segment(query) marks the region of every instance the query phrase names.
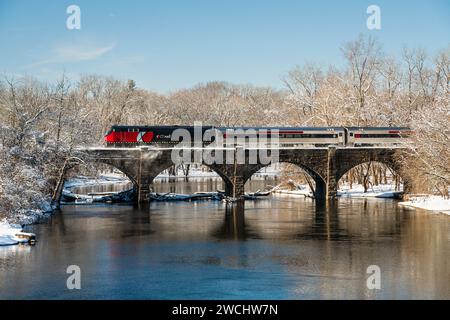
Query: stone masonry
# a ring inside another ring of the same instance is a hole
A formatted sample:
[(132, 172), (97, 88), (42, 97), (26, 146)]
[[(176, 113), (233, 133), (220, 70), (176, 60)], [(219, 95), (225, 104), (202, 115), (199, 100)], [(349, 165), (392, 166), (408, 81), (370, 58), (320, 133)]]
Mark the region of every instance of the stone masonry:
[[(399, 149), (379, 148), (331, 148), (294, 148), (279, 149), (278, 162), (285, 162), (297, 165), (314, 179), (316, 186), (315, 195), (316, 199), (335, 198), (337, 193), (338, 182), (347, 171), (356, 166), (369, 161), (376, 161), (386, 164), (397, 172), (399, 168), (395, 161), (395, 152)], [(139, 202), (147, 202), (152, 183), (156, 176), (173, 165), (171, 158), (172, 149), (168, 148), (102, 148), (94, 149), (79, 149), (80, 155), (86, 160), (108, 164), (123, 172), (132, 182), (137, 189)], [(245, 150), (245, 164), (204, 164), (217, 173), (224, 180), (225, 191), (228, 196), (242, 197), (244, 193), (244, 186), (247, 180), (255, 173), (269, 164), (260, 164), (260, 158), (256, 164), (249, 164), (249, 150)], [(404, 180), (404, 193), (411, 192), (411, 184)], [(215, 152), (226, 152), (218, 150)]]

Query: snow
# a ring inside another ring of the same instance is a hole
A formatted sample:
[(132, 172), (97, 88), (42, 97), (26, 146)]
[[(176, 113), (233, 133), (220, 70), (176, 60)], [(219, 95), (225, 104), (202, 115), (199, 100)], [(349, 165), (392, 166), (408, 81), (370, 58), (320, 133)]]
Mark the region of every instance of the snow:
[(79, 176), (75, 178), (69, 179), (64, 183), (64, 189), (69, 189), (75, 187), (82, 186), (86, 186), (102, 184), (126, 183), (130, 182), (128, 178), (124, 175), (115, 173), (109, 173), (101, 175), (97, 178)]
[(276, 187), (272, 189), (272, 193), (278, 195), (286, 195), (299, 196), (308, 197), (312, 196), (312, 193), (309, 187), (310, 186), (302, 185), (297, 185), (297, 189), (293, 190), (286, 189), (282, 189), (278, 187)]
[[(272, 194), (282, 195), (310, 197), (312, 196), (311, 188), (307, 185), (298, 184), (292, 180), (290, 180), (285, 184), (280, 184), (271, 189)], [(284, 187), (284, 189), (283, 186), (289, 186), (288, 188)]]
[(0, 221), (0, 246), (13, 245), (17, 244), (20, 242), (19, 241), (15, 239), (15, 234), (18, 232), (22, 231), (22, 228), (18, 225), (10, 224), (5, 221)]
[(347, 197), (360, 197), (367, 198), (365, 197), (374, 198), (395, 198), (401, 193), (398, 191), (396, 191), (394, 186), (389, 184), (383, 184), (371, 187), (364, 193), (364, 186), (357, 184), (353, 184), (351, 189), (347, 183), (341, 187), (338, 191), (338, 196)]
[[(349, 185), (345, 185), (341, 187), (338, 191), (338, 196), (344, 197), (361, 198), (371, 197), (380, 198), (396, 198), (399, 194), (392, 185), (382, 185), (374, 186), (364, 193), (364, 189), (362, 185), (354, 184), (350, 190)], [(299, 185), (297, 190), (292, 190), (275, 188), (272, 192), (279, 194), (297, 195), (308, 196), (312, 196), (310, 189), (307, 185)]]
[(312, 194), (310, 190), (309, 189), (297, 190), (290, 190), (280, 189), (278, 190), (274, 190), (273, 193), (283, 195), (303, 196), (312, 196)]
[(442, 213), (450, 215), (450, 199), (446, 199), (440, 196), (435, 196), (430, 195), (426, 196), (411, 197), (408, 201), (400, 202), (400, 205), (428, 210), (437, 213)]
[[(219, 176), (218, 174), (213, 171), (205, 171), (200, 168), (191, 168), (187, 177), (192, 178), (218, 178)], [(185, 176), (181, 168), (179, 168), (175, 176), (171, 175), (169, 175), (167, 171), (163, 171), (165, 172), (159, 174), (155, 179), (165, 179), (169, 178), (180, 177), (184, 178)]]

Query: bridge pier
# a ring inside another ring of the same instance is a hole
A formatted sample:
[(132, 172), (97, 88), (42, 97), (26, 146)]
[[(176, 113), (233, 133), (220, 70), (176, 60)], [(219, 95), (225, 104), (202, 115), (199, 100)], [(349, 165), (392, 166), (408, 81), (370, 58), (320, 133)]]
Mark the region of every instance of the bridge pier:
[(327, 192), (327, 186), (325, 182), (322, 179), (318, 178), (319, 179), (315, 179), (315, 188), (314, 197), (317, 199), (325, 199), (328, 197)]
[(243, 198), (245, 193), (245, 182), (246, 182), (242, 176), (236, 176), (234, 180), (232, 181), (233, 185), (232, 194), (228, 196), (231, 196), (237, 198)]
[(337, 170), (336, 151), (336, 147), (330, 147), (328, 148), (327, 159), (327, 171), (326, 178), (327, 176), (326, 185), (326, 198), (336, 198), (337, 196), (338, 184), (338, 179), (339, 181)]
[[(150, 183), (146, 181), (138, 184), (137, 189), (137, 202), (140, 203), (144, 203), (149, 202), (149, 195), (151, 191), (151, 183)], [(143, 180), (147, 180), (149, 179), (145, 179)]]

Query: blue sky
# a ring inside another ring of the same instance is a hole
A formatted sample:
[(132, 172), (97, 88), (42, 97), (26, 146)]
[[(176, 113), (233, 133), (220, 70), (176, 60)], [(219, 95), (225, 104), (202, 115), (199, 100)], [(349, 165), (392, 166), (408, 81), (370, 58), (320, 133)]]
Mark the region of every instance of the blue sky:
[[(140, 87), (165, 93), (177, 89), (190, 87), (198, 83), (218, 80), (241, 84), (282, 87), (281, 78), (294, 66), (310, 62), (339, 66), (344, 62), (339, 48), (346, 42), (356, 39), (359, 34), (371, 34), (381, 42), (386, 53), (398, 56), (404, 46), (425, 48), (431, 55), (450, 46), (450, 0), (417, 1), (411, 0), (370, 0), (313, 1), (277, 0), (216, 0), (104, 1), (58, 0), (48, 1), (0, 0), (0, 72), (19, 76), (31, 75), (43, 80), (53, 81), (64, 71), (74, 81), (79, 75), (92, 73), (124, 79), (134, 79)], [(66, 25), (66, 8), (73, 3), (81, 8), (81, 30), (67, 30)], [(368, 30), (366, 26), (367, 6), (375, 4), (381, 8), (381, 30)]]

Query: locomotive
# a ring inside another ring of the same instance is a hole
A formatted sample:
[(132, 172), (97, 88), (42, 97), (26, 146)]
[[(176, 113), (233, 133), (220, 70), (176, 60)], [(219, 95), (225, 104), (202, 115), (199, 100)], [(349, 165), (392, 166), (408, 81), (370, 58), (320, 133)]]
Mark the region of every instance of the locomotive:
[(189, 134), (192, 143), (194, 143), (194, 138), (201, 127), (202, 146), (209, 145), (215, 140), (215, 136), (204, 139), (205, 132), (212, 129), (223, 137), (223, 141), (227, 141), (227, 146), (230, 146), (228, 138), (230, 137), (230, 133), (234, 136), (232, 144), (240, 144), (246, 147), (250, 147), (257, 142), (261, 146), (259, 139), (265, 137), (268, 145), (270, 145), (271, 138), (277, 135), (279, 146), (286, 147), (315, 147), (338, 146), (359, 147), (370, 146), (399, 145), (405, 142), (414, 132), (408, 127), (243, 127), (235, 128), (204, 126), (197, 128), (193, 126), (135, 126), (113, 125), (104, 138), (107, 146), (118, 147), (127, 147), (150, 146), (166, 147), (178, 145), (182, 140), (174, 135), (175, 130), (182, 129)]

